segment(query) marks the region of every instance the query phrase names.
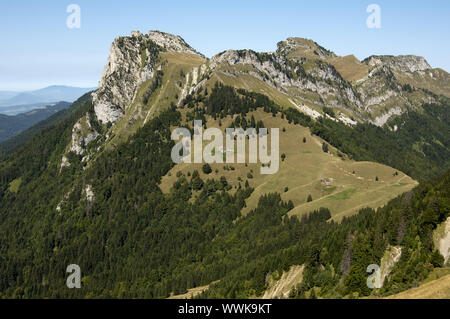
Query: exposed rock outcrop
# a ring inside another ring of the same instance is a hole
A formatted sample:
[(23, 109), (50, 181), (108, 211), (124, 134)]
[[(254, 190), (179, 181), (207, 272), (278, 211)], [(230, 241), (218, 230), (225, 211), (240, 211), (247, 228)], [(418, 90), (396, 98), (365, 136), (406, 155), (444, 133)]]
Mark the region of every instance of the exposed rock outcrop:
[(375, 118), (375, 120), (370, 120), (371, 123), (378, 126), (382, 126), (394, 115), (400, 115), (403, 113), (402, 109), (398, 107), (393, 107), (395, 108), (392, 108), (387, 112)]
[(86, 200), (90, 203), (92, 203), (94, 200), (94, 193), (91, 185), (87, 184), (89, 185), (86, 185), (85, 190)]
[(278, 43), (277, 46), (277, 51), (282, 54), (287, 56), (288, 55), (293, 58), (315, 58), (326, 59), (336, 57), (334, 53), (324, 48), (315, 42), (311, 40), (302, 38), (294, 37), (290, 37), (285, 40)]
[[(290, 90), (294, 89), (300, 92), (313, 92), (317, 95), (317, 99), (313, 102), (320, 105), (334, 107), (342, 107), (346, 108), (349, 105), (361, 106), (360, 102), (352, 88), (339, 74), (331, 64), (318, 61), (311, 62), (307, 70), (303, 65), (305, 59), (289, 58), (290, 51), (296, 48), (286, 44), (283, 42), (279, 44), (279, 51), (272, 53), (258, 53), (251, 50), (229, 50), (215, 56), (211, 60), (210, 65), (212, 69), (217, 69), (230, 75), (235, 76), (242, 74), (248, 74), (264, 82), (274, 88), (285, 94)], [(251, 67), (249, 68), (242, 67), (242, 68), (237, 67), (231, 70), (226, 66), (240, 66), (239, 65)]]
[(157, 53), (163, 49), (150, 40), (139, 33), (133, 32), (132, 37), (120, 37), (115, 39), (110, 49), (110, 53), (100, 81), (98, 90), (92, 94), (94, 107), (97, 118), (103, 123), (113, 123), (122, 117), (128, 106), (130, 106), (135, 94), (137, 88), (139, 84), (153, 77)]
[(434, 239), (435, 246), (439, 251), (444, 258), (444, 264), (446, 264), (450, 263), (450, 217), (448, 217), (447, 220), (438, 226), (433, 235)]
[(396, 263), (399, 261), (402, 253), (402, 247), (400, 246), (388, 246), (381, 260), (380, 273), (381, 271), (381, 283), (383, 284), (386, 278), (388, 277)]
[(60, 166), (60, 170), (61, 169), (65, 167), (69, 167), (71, 165), (68, 159), (65, 155), (63, 155)]
[(154, 77), (155, 70), (158, 59), (158, 53), (162, 51), (171, 51), (187, 53), (202, 56), (185, 42), (181, 37), (158, 31), (151, 31), (144, 35), (137, 31), (133, 31), (130, 37), (120, 37), (115, 39), (110, 49), (110, 53), (100, 81), (98, 90), (93, 93), (93, 100), (95, 112), (99, 120), (103, 123), (113, 123), (122, 117), (133, 101), (137, 90), (140, 84)]
[(99, 134), (93, 127), (91, 123), (91, 119), (88, 112), (84, 117), (80, 118), (74, 126), (72, 130), (72, 139), (71, 144), (70, 151), (78, 155), (83, 155), (85, 152), (85, 148), (89, 143), (97, 138)]
[(293, 265), (287, 272), (283, 272), (281, 276), (278, 280), (274, 280), (271, 276), (267, 279), (269, 287), (264, 293), (262, 299), (289, 298), (289, 295), (294, 288), (302, 282), (303, 277), (304, 265)]
[[(249, 50), (227, 50), (213, 57), (210, 64), (211, 69), (236, 78), (242, 74), (247, 74), (264, 82), (284, 94), (318, 105), (346, 109), (363, 121), (369, 121), (379, 126), (383, 126), (392, 116), (399, 115), (409, 109), (418, 109), (422, 103), (430, 103), (434, 101), (433, 96), (425, 92), (412, 96), (413, 88), (404, 86), (396, 77), (400, 74), (418, 74), (425, 71), (429, 72), (431, 68), (424, 58), (412, 55), (400, 56), (371, 56), (361, 63), (357, 61), (361, 66), (357, 71), (366, 68), (360, 78), (351, 83), (344, 79), (340, 73), (336, 70), (332, 63), (336, 61), (336, 55), (332, 52), (325, 49), (313, 41), (299, 38), (290, 38), (278, 43), (277, 52), (260, 53)], [(355, 69), (354, 61), (349, 62), (341, 59), (340, 69), (347, 71)], [(349, 121), (349, 117), (338, 117), (338, 120), (350, 125), (356, 123), (354, 120)]]
[(171, 51), (187, 53), (197, 55), (204, 57), (201, 53), (198, 52), (185, 42), (185, 40), (179, 36), (166, 33), (159, 31), (150, 31), (146, 34), (147, 38), (163, 48), (168, 51)]
[(370, 66), (376, 66), (385, 65), (396, 71), (412, 73), (418, 71), (424, 71), (432, 68), (425, 59), (420, 56), (410, 55), (390, 56), (392, 55), (374, 56), (367, 57), (363, 62)]

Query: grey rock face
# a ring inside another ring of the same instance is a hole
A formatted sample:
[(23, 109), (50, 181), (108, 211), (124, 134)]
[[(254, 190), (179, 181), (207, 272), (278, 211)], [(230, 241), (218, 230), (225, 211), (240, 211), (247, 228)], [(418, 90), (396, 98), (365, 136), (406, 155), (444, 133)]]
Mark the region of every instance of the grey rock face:
[(401, 72), (407, 72), (412, 73), (418, 71), (422, 71), (427, 70), (432, 68), (425, 59), (420, 56), (410, 55), (390, 56), (386, 55), (384, 56), (372, 56), (364, 60), (363, 62), (372, 67), (377, 66), (385, 65), (389, 67), (393, 70)]
[[(300, 94), (316, 93), (321, 100), (308, 100), (304, 97), (301, 99), (320, 105), (331, 107), (340, 107), (348, 109), (358, 116), (363, 120), (367, 120), (379, 126), (383, 125), (393, 116), (402, 114), (406, 109), (414, 107), (402, 90), (402, 86), (396, 79), (394, 71), (401, 72), (422, 72), (430, 67), (423, 58), (414, 56), (388, 57), (390, 56), (372, 57), (363, 62), (371, 67), (369, 73), (354, 84), (347, 82), (326, 59), (335, 55), (311, 41), (297, 38), (290, 38), (285, 41), (278, 43), (278, 51), (269, 53), (258, 53), (251, 50), (229, 50), (215, 56), (210, 60), (210, 68), (231, 76), (237, 76), (243, 73), (248, 74), (264, 82), (282, 93), (295, 96), (294, 90)], [(367, 119), (367, 114), (376, 114), (373, 120)], [(313, 57), (301, 57), (305, 52), (310, 55), (313, 51)], [(246, 66), (231, 69), (223, 66), (236, 66), (239, 65)]]
[(87, 145), (92, 141), (96, 139), (100, 135), (92, 126), (90, 117), (88, 112), (84, 117), (80, 118), (74, 126), (72, 130), (72, 138), (70, 151), (78, 155), (84, 154), (86, 145)]
[(147, 34), (147, 38), (155, 43), (160, 46), (169, 51), (182, 52), (197, 55), (203, 57), (203, 55), (194, 49), (184, 41), (184, 39), (179, 36), (166, 33), (159, 31), (149, 31)]
[(99, 120), (103, 123), (114, 123), (123, 116), (128, 106), (130, 106), (135, 96), (136, 91), (140, 84), (154, 77), (158, 51), (170, 51), (181, 52), (203, 56), (193, 49), (180, 37), (158, 31), (151, 31), (144, 35), (137, 31), (133, 31), (130, 37), (120, 37), (115, 39), (110, 49), (110, 53), (99, 84), (99, 89), (93, 93), (93, 100), (95, 112)]
[[(144, 81), (153, 77), (154, 69), (154, 62), (149, 50), (152, 43), (148, 43), (144, 37), (133, 32), (133, 37), (120, 37), (115, 39), (110, 49), (110, 53), (99, 84), (99, 89), (92, 94), (95, 112), (98, 119), (103, 123), (115, 122), (122, 117), (127, 108), (131, 103), (138, 85)], [(159, 49), (155, 45), (154, 49)]]
[(311, 40), (302, 38), (289, 37), (284, 41), (279, 42), (277, 45), (277, 52), (282, 55), (286, 55), (290, 53), (295, 51), (300, 52), (300, 55), (314, 55), (318, 57), (318, 58), (325, 59), (337, 56), (332, 52), (327, 50), (315, 42)]
[(211, 60), (210, 67), (214, 69), (224, 65), (251, 65), (256, 71), (236, 71), (230, 75), (237, 75), (240, 73), (246, 73), (255, 77), (283, 93), (287, 93), (289, 88), (317, 93), (322, 100), (327, 100), (327, 106), (343, 106), (346, 104), (354, 105), (359, 108), (361, 104), (351, 86), (347, 85), (342, 78), (330, 64), (326, 63), (318, 63), (306, 73), (302, 65), (303, 60), (298, 60), (288, 59), (283, 50), (272, 53), (259, 53), (249, 50), (229, 50), (215, 56)]
[[(186, 75), (185, 80), (180, 86), (180, 91), (178, 105), (181, 106), (185, 97), (195, 91), (200, 89), (205, 81), (206, 73), (217, 71), (231, 76), (237, 76), (244, 73), (252, 76), (283, 93), (319, 105), (346, 108), (362, 120), (366, 119), (367, 114), (377, 114), (378, 118), (372, 122), (381, 125), (391, 116), (403, 111), (411, 105), (395, 77), (396, 72), (423, 72), (431, 68), (424, 58), (412, 55), (400, 56), (372, 56), (363, 61), (370, 69), (369, 73), (353, 85), (342, 78), (328, 59), (336, 57), (334, 53), (320, 46), (312, 40), (297, 38), (290, 38), (278, 43), (276, 52), (258, 53), (251, 50), (229, 50), (215, 56), (200, 67), (192, 70)], [(146, 35), (134, 30), (129, 37), (118, 37), (111, 46), (110, 53), (97, 91), (93, 93), (93, 100), (96, 117), (102, 123), (114, 123), (122, 117), (133, 102), (139, 85), (155, 76), (158, 57), (160, 51), (172, 51), (204, 57), (186, 43), (181, 37), (158, 31), (149, 31)], [(402, 105), (393, 112), (387, 111), (398, 102)], [(74, 152), (82, 151), (75, 146)], [(233, 68), (223, 66), (244, 66)]]

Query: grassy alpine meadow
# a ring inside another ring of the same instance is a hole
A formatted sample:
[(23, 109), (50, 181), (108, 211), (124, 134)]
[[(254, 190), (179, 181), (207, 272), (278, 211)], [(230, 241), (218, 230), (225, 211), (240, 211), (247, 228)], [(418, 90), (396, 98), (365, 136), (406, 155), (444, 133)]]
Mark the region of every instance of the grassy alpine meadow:
[[(279, 192), (283, 200), (287, 201), (291, 200), (294, 204), (294, 209), (288, 214), (298, 216), (323, 207), (328, 207), (334, 219), (338, 220), (355, 213), (360, 209), (365, 207), (378, 208), (397, 196), (414, 188), (418, 183), (400, 171), (384, 165), (373, 162), (358, 162), (350, 159), (332, 146), (326, 154), (322, 149), (322, 143), (327, 142), (316, 136), (312, 135), (309, 128), (293, 124), (281, 118), (281, 114), (275, 116), (260, 109), (247, 114), (248, 121), (253, 115), (256, 121), (262, 120), (266, 128), (279, 128), (280, 149), (279, 155), (285, 154), (285, 159), (280, 161), (279, 172), (266, 175), (260, 173), (261, 163), (254, 164), (238, 163), (229, 164), (225, 163), (211, 163), (212, 172), (206, 175), (202, 170), (202, 166), (206, 163), (196, 164), (181, 163), (175, 166), (162, 178), (160, 186), (163, 192), (169, 192), (173, 185), (181, 175), (187, 176), (197, 170), (203, 180), (225, 177), (234, 190), (248, 182), (254, 191), (246, 201), (246, 206), (243, 210), (244, 214), (255, 208), (260, 197), (264, 194), (271, 192)], [(225, 129), (231, 125), (232, 117), (228, 117), (217, 121), (208, 116), (206, 126), (221, 128), (225, 135)], [(249, 144), (247, 139), (246, 146), (246, 158), (248, 163), (248, 150)], [(307, 201), (309, 194), (313, 201)], [(203, 141), (205, 147), (209, 142)]]

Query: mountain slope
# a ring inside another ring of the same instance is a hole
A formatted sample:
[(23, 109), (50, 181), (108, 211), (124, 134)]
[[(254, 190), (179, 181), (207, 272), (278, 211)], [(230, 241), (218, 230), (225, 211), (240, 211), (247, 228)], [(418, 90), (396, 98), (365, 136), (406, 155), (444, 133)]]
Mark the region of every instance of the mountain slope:
[(439, 270), (443, 270), (444, 275), (439, 276), (435, 279), (427, 279), (424, 283), (419, 286), (391, 296), (387, 297), (389, 299), (450, 299), (450, 274), (448, 274), (449, 268), (445, 269), (436, 269)]
[[(271, 286), (270, 275), (282, 274), (295, 265), (303, 265), (301, 284), (290, 291), (290, 297), (357, 297), (371, 295), (384, 296), (399, 292), (422, 282), (433, 269), (443, 267), (443, 259), (433, 241), (434, 230), (449, 216), (448, 129), (448, 100), (423, 90), (399, 87), (391, 65), (368, 66), (368, 73), (350, 83), (328, 60), (340, 63), (335, 55), (309, 40), (291, 39), (280, 43), (276, 53), (259, 53), (249, 50), (230, 50), (207, 60), (179, 37), (156, 31), (144, 34), (134, 31), (130, 37), (119, 37), (114, 42), (97, 91), (77, 102), (78, 106), (67, 116), (42, 129), (21, 147), (3, 157), (0, 164), (0, 298), (164, 298), (185, 293), (195, 287), (210, 287), (200, 296), (214, 298), (244, 298), (260, 296)], [(191, 128), (193, 119), (202, 119), (207, 127), (279, 127), (281, 138), (280, 176), (262, 177), (250, 164), (212, 165), (211, 173), (198, 166), (175, 165), (171, 158), (173, 128), (183, 126)], [(399, 247), (403, 252), (387, 277), (385, 287), (374, 292), (366, 288), (367, 264), (380, 263), (389, 247)], [(74, 263), (82, 268), (82, 288), (71, 290), (66, 287), (66, 266)], [(387, 118), (382, 128), (373, 124), (379, 111), (394, 102), (403, 103), (397, 117)], [(360, 73), (362, 62), (344, 59), (342, 67), (349, 62)], [(419, 186), (405, 173), (422, 182)], [(431, 176), (439, 176), (429, 182), (424, 181)], [(311, 192), (312, 202), (306, 201)]]
[[(309, 128), (290, 123), (286, 118), (282, 119), (280, 114), (274, 118), (271, 113), (259, 110), (244, 116), (249, 123), (252, 116), (256, 122), (262, 121), (267, 128), (280, 127), (280, 146), (279, 153), (285, 155), (285, 160), (280, 161), (280, 167), (277, 173), (272, 175), (264, 175), (260, 173), (260, 163), (244, 165), (240, 164), (210, 164), (213, 173), (209, 174), (202, 172), (202, 164), (188, 164), (182, 163), (174, 167), (162, 179), (160, 187), (165, 192), (169, 192), (180, 175), (187, 176), (195, 170), (199, 171), (200, 177), (205, 180), (209, 178), (219, 179), (223, 175), (227, 180), (229, 185), (236, 188), (248, 181), (251, 187), (255, 189), (246, 202), (246, 206), (242, 211), (244, 215), (256, 207), (259, 199), (264, 193), (277, 192), (282, 194), (281, 198), (285, 201), (291, 200), (295, 206), (288, 215), (299, 215), (324, 207), (329, 207), (333, 217), (339, 219), (357, 212), (362, 207), (371, 207), (376, 208), (383, 205), (391, 199), (413, 188), (417, 183), (407, 175), (393, 168), (372, 162), (356, 162), (346, 157), (336, 149), (330, 146), (329, 152), (325, 153), (322, 148), (324, 140), (312, 134)], [(220, 119), (223, 131), (228, 127), (232, 127), (233, 118), (228, 116)], [(217, 120), (207, 115), (205, 123), (207, 127), (220, 127)], [(249, 158), (247, 144), (245, 157)], [(307, 203), (309, 194), (313, 200)], [(212, 91), (210, 97), (218, 93)], [(223, 169), (228, 167), (233, 169)], [(249, 173), (252, 177), (248, 178)]]

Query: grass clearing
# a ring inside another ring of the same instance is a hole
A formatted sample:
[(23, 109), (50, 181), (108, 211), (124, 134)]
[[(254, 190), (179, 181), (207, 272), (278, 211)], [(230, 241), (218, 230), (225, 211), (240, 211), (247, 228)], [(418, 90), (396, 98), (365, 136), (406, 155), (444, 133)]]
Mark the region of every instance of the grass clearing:
[(347, 56), (331, 58), (326, 61), (332, 64), (341, 75), (344, 79), (350, 82), (354, 82), (362, 78), (367, 74), (369, 70), (368, 66), (362, 63), (353, 55), (347, 55)]
[(189, 289), (188, 290), (186, 293), (177, 295), (173, 295), (166, 299), (191, 299), (209, 289), (210, 286), (215, 284), (219, 282), (220, 281), (215, 281), (207, 285), (193, 288)]
[[(395, 169), (381, 164), (370, 162), (357, 162), (350, 160), (345, 155), (343, 159), (337, 155), (337, 150), (330, 146), (328, 153), (324, 153), (321, 147), (323, 140), (316, 136), (312, 136), (309, 129), (298, 125), (290, 124), (279, 116), (275, 117), (260, 110), (247, 114), (247, 120), (253, 115), (256, 121), (262, 120), (267, 128), (279, 128), (280, 140), (280, 157), (283, 152), (286, 156), (285, 161), (281, 161), (278, 173), (271, 175), (260, 175), (261, 164), (211, 164), (212, 172), (207, 175), (202, 172), (202, 164), (177, 164), (162, 180), (160, 186), (163, 192), (168, 193), (177, 179), (177, 174), (186, 176), (196, 170), (200, 173), (200, 177), (205, 181), (212, 178), (218, 179), (223, 175), (233, 188), (231, 192), (235, 191), (240, 183), (243, 187), (246, 180), (255, 190), (246, 202), (246, 206), (243, 210), (244, 215), (255, 208), (261, 195), (272, 192), (279, 192), (284, 201), (292, 200), (295, 208), (288, 214), (299, 216), (321, 207), (326, 207), (330, 209), (333, 219), (337, 220), (357, 212), (360, 208), (369, 207), (376, 208), (382, 206), (400, 194), (410, 190), (417, 185), (416, 181)], [(218, 121), (208, 117), (207, 127), (219, 127)], [(230, 125), (232, 118), (229, 116), (221, 121), (223, 130)], [(312, 196), (312, 202), (307, 202), (308, 195)], [(254, 178), (247, 178), (249, 172)], [(235, 169), (225, 170), (229, 166)], [(305, 136), (307, 143), (302, 143)]]
[[(440, 278), (427, 282), (423, 284), (418, 287), (410, 289), (400, 293), (387, 297), (387, 299), (450, 299), (450, 273)], [(449, 273), (450, 269), (446, 269), (447, 273)], [(431, 276), (439, 276), (435, 274)]]
[(22, 182), (22, 178), (20, 177), (12, 181), (9, 185), (9, 191), (13, 193), (17, 193), (19, 190), (20, 186)]

